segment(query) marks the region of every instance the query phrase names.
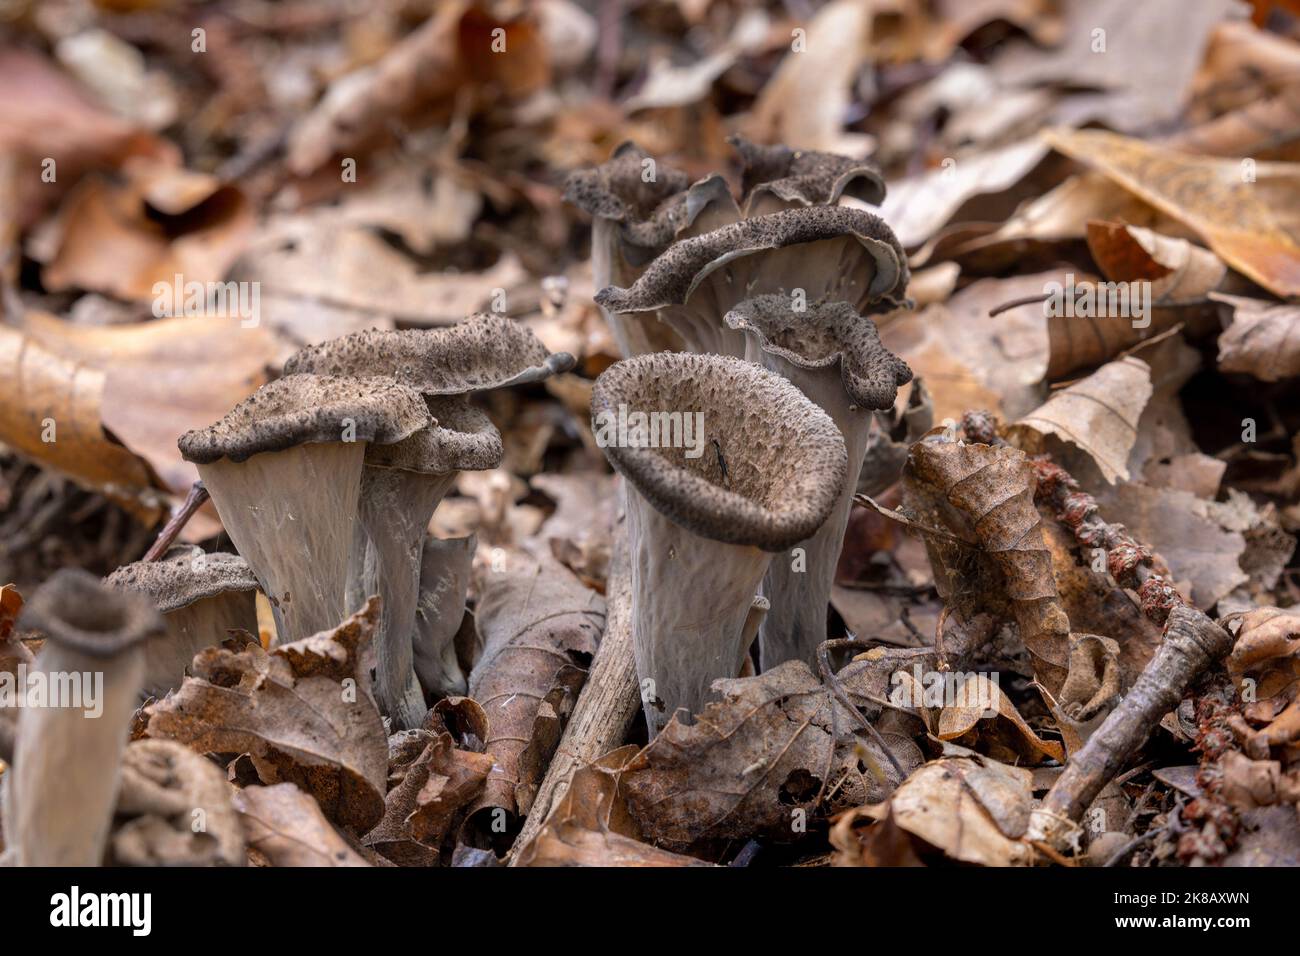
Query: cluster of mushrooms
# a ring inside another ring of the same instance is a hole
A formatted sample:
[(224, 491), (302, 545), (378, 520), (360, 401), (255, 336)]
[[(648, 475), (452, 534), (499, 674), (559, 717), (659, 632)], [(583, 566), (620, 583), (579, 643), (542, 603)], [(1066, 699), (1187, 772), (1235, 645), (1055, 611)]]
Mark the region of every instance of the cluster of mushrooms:
[(197, 652), (236, 637), (258, 634), (256, 595), (260, 589), (271, 605), (278, 645), (332, 629), (378, 594), (382, 613), (375, 639), (374, 697), (395, 730), (421, 726), (432, 699), (467, 690), (454, 642), (464, 616), (468, 574), (463, 559), (473, 540), (431, 538), (427, 530), (434, 511), (461, 471), (498, 468), (503, 455), (501, 436), (486, 414), (469, 401), (474, 393), (540, 381), (574, 366), (568, 353), (550, 354), (528, 328), (504, 316), (480, 314), (450, 328), (359, 332), (304, 349), (286, 361), (283, 376), (259, 389), (213, 425), (181, 436), (179, 449), (197, 468), (237, 554), (174, 546), (160, 560), (128, 564), (101, 581), (81, 570), (61, 570), (36, 591), (24, 610), (24, 623), (47, 638), (31, 667), (46, 674), (103, 673), (103, 713), (92, 720), (79, 709), (59, 707), (23, 709), (5, 755), (14, 765), (5, 778), (6, 863), (33, 865), (98, 865), (105, 853), (127, 742), (125, 730), (141, 701), (177, 689)]
[(876, 205), (884, 199), (884, 185), (874, 165), (833, 154), (757, 145), (733, 137), (744, 166), (740, 204), (720, 174), (693, 182), (626, 143), (603, 166), (571, 175), (565, 196), (593, 216), (593, 265), (600, 304), (626, 357), (599, 376), (592, 394), (593, 421), (622, 407), (643, 412), (703, 413), (705, 454), (693, 458), (684, 448), (612, 446), (603, 451), (624, 480), (632, 582), (633, 645), (650, 735), (655, 735), (680, 707), (696, 714), (709, 698), (712, 681), (739, 675), (757, 635), (762, 670), (796, 658), (812, 663), (826, 633), (831, 586), (871, 430), (872, 412), (893, 407), (899, 387), (912, 378), (908, 366), (882, 346), (872, 317), (905, 308), (909, 275), (902, 247), (885, 222), (867, 211), (838, 204), (845, 195)]

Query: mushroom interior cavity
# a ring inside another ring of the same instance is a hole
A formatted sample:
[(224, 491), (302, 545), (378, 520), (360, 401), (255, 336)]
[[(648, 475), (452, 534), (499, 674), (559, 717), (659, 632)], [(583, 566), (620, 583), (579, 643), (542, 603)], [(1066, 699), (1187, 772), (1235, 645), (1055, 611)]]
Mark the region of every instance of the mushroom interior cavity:
[(257, 579), (246, 561), (238, 555), (220, 552), (210, 554), (195, 546), (174, 546), (160, 561), (142, 561), (123, 566), (104, 579), (105, 585), (116, 590), (131, 590), (147, 595), (164, 617), (167, 629), (165, 639), (149, 641), (146, 646), (146, 671), (143, 694), (160, 698), (179, 686), (194, 656), (201, 650), (226, 640), (232, 627), (256, 635), (258, 631), (256, 608)]
[(872, 410), (892, 407), (899, 387), (912, 379), (909, 367), (881, 345), (875, 324), (844, 302), (819, 302), (800, 310), (784, 295), (765, 295), (746, 301), (725, 316), (727, 326), (746, 335), (747, 359), (767, 367), (792, 383), (831, 417), (845, 439), (849, 465), (833, 511), (817, 533), (771, 561), (762, 589), (772, 605), (760, 629), (760, 662), (764, 670), (790, 659), (800, 659), (813, 666), (818, 646), (826, 639), (827, 609), (835, 571), (871, 428)]
[(195, 462), (233, 544), (254, 571), (275, 613), (279, 643), (288, 643), (334, 627), (346, 616), (346, 584), (367, 445), (399, 442), (430, 424), (429, 410), (417, 392), (389, 380), (293, 374), (262, 387), (213, 426), (183, 435), (179, 443), (183, 456)]
[(133, 592), (109, 590), (86, 571), (66, 569), (55, 574), (35, 592), (23, 611), (23, 625), (44, 633), (46, 638), (34, 668), (45, 676), (44, 687), (61, 696), (40, 706), (27, 706), (20, 712), (12, 771), (4, 776), (4, 822), (8, 841), (4, 862), (29, 866), (98, 866), (102, 862), (118, 794), (121, 761), (144, 675), (145, 643), (165, 632), (164, 622), (147, 597)]
[(629, 545), (632, 557), (633, 643), (650, 733), (655, 735), (680, 706), (697, 713), (708, 699), (714, 679), (737, 676), (747, 652), (747, 622), (752, 620), (756, 591), (773, 553), (815, 533), (831, 512), (848, 471), (844, 443), (833, 422), (791, 384), (756, 365), (736, 358), (684, 353), (658, 353), (616, 363), (598, 378), (592, 396), (593, 429), (613, 467), (626, 479)]

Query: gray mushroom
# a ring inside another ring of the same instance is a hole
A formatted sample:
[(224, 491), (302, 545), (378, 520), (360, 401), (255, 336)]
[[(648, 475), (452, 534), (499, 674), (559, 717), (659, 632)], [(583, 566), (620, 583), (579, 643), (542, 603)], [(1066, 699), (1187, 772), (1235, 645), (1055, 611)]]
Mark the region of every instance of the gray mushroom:
[(466, 617), (466, 600), (477, 541), (474, 534), (462, 538), (440, 539), (427, 537), (424, 542), (419, 585), (420, 594), (416, 615), (414, 647), (414, 665), (422, 686), (439, 696), (459, 696), (467, 693), (467, 676), (460, 664), (456, 641)]
[(102, 862), (118, 795), (121, 762), (145, 672), (145, 643), (166, 633), (164, 621), (147, 597), (128, 591), (114, 591), (103, 586), (95, 576), (81, 570), (65, 569), (55, 574), (36, 591), (24, 609), (21, 623), (46, 635), (31, 677), (52, 696), (39, 706), (27, 706), (20, 712), (12, 771), (5, 776), (6, 863), (29, 866), (98, 866)]
[(725, 316), (726, 326), (745, 335), (748, 359), (765, 366), (794, 384), (830, 416), (844, 437), (850, 466), (831, 515), (814, 536), (795, 545), (800, 550), (772, 561), (763, 587), (772, 605), (760, 629), (760, 662), (764, 671), (786, 660), (801, 659), (814, 666), (817, 648), (826, 638), (826, 618), (831, 588), (871, 428), (873, 410), (892, 408), (899, 387), (912, 379), (909, 367), (881, 345), (875, 324), (844, 302), (822, 302), (799, 311), (785, 295), (765, 295), (743, 302)]
[(383, 598), (383, 617), (376, 640), (377, 673), (376, 696), (397, 727), (417, 727), (426, 713), (421, 688), (434, 694), (463, 693), (464, 677), (455, 665), (453, 646), (417, 644), (416, 618), (423, 546), (429, 519), (460, 471), (497, 468), (503, 455), (500, 435), (483, 412), (467, 404), (471, 393), (540, 381), (571, 368), (575, 360), (566, 353), (550, 354), (528, 327), (503, 316), (478, 314), (454, 326), (432, 330), (370, 331), (356, 333), (301, 350), (284, 365), (287, 376), (315, 373), (389, 377), (424, 394), (434, 423), (396, 446), (373, 446), (367, 454), (360, 493), (361, 521), (353, 537), (348, 608), (358, 608), (368, 594), (378, 592)]
[[(382, 711), (392, 717), (395, 728), (408, 729), (419, 726), (427, 712), (421, 686), (437, 693), (463, 692), (464, 677), (455, 665), (453, 646), (448, 670), (445, 647), (415, 647), (424, 542), (432, 515), (461, 470), (485, 470), (499, 466), (503, 452), (500, 434), (485, 413), (458, 396), (427, 398), (427, 404), (436, 422), (405, 440), (391, 445), (374, 445), (368, 450), (360, 490), (360, 527), (365, 530), (364, 557), (360, 562), (360, 588), (353, 586), (353, 593), (380, 594), (383, 609), (376, 639), (376, 697)], [(459, 603), (463, 612), (463, 592)]]
[(797, 150), (780, 144), (766, 145), (755, 144), (735, 134), (727, 139), (739, 153), (743, 164), (744, 216), (749, 218), (799, 206), (834, 205), (845, 195), (873, 205), (879, 205), (884, 201), (886, 190), (879, 168), (871, 162), (819, 151)]
[(742, 302), (763, 294), (779, 294), (806, 306), (827, 301), (845, 301), (864, 315), (902, 306), (909, 274), (902, 248), (888, 226), (874, 214), (846, 207), (811, 205), (748, 219), (675, 243), (653, 261), (629, 288), (606, 287), (595, 296), (599, 305), (615, 313), (654, 313), (678, 333), (691, 351), (744, 356), (744, 336), (726, 327), (723, 316)]
[(143, 694), (160, 698), (179, 686), (194, 656), (201, 650), (227, 640), (229, 628), (238, 628), (255, 635), (258, 631), (256, 606), (257, 580), (247, 562), (238, 555), (220, 552), (210, 554), (195, 546), (172, 547), (160, 561), (139, 561), (118, 568), (103, 581), (111, 589), (139, 592), (149, 597), (166, 621), (166, 638), (149, 642), (146, 648), (146, 670)]
[(288, 376), (264, 386), (211, 427), (186, 433), (178, 442), (183, 457), (196, 464), (231, 541), (253, 570), (275, 613), (279, 643), (288, 643), (334, 627), (346, 616), (346, 582), (356, 523), (362, 472), (367, 446), (397, 443), (427, 427), (432, 419), (419, 393), (387, 379), (304, 375)]
[[(611, 464), (625, 478), (629, 545), (632, 555), (633, 644), (650, 733), (656, 735), (679, 706), (697, 713), (709, 697), (713, 680), (737, 676), (745, 659), (751, 627), (763, 605), (754, 598), (772, 555), (814, 535), (833, 509), (848, 470), (844, 442), (833, 421), (787, 381), (756, 365), (736, 358), (684, 353), (659, 353), (615, 363), (596, 380), (592, 397), (593, 426)], [(663, 441), (662, 417), (657, 448), (646, 430), (610, 428), (628, 411), (679, 416), (703, 427), (702, 442)]]
[[(742, 218), (723, 177), (715, 175), (691, 184), (686, 174), (655, 160), (630, 141), (614, 149), (610, 159), (599, 167), (572, 172), (566, 182), (564, 199), (592, 215), (592, 265), (596, 287), (631, 285), (650, 261), (677, 239), (705, 232)], [(682, 342), (670, 328), (633, 314), (604, 313), (624, 357), (664, 350), (681, 350)]]

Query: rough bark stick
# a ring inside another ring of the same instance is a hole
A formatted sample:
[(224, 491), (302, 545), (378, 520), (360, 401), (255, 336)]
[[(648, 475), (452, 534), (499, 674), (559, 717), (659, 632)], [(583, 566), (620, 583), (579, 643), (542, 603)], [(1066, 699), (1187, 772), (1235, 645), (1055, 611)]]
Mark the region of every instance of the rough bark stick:
[(611, 562), (606, 593), (607, 615), (606, 629), (590, 672), (524, 825), (512, 848), (510, 865), (514, 865), (520, 849), (532, 842), (551, 811), (563, 797), (576, 770), (621, 745), (641, 710), (631, 639), (631, 575), (621, 503), (613, 534)]
[(1066, 842), (1071, 828), (1104, 787), (1144, 743), (1163, 715), (1177, 706), (1192, 679), (1231, 649), (1233, 637), (1198, 610), (1182, 605), (1170, 610), (1164, 641), (1124, 699), (1069, 762), (1038, 810), (1036, 810), (1030, 836), (1058, 846)]

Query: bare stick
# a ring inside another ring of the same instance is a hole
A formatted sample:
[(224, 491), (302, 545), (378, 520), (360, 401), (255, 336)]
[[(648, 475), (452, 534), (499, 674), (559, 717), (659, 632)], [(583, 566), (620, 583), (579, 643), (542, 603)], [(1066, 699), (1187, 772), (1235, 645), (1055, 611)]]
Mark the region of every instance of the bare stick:
[(144, 556), (143, 561), (158, 561), (165, 554), (181, 531), (192, 517), (210, 497), (202, 481), (195, 481), (191, 487), (183, 504), (170, 518), (160, 533), (157, 539)]
[(621, 519), (615, 525), (612, 546), (612, 558), (608, 580), (606, 629), (591, 669), (526, 820), (512, 848), (511, 865), (515, 864), (519, 851), (533, 840), (553, 808), (560, 803), (576, 770), (622, 745), (641, 709), (632, 645), (631, 610), (631, 576), (625, 527)]

